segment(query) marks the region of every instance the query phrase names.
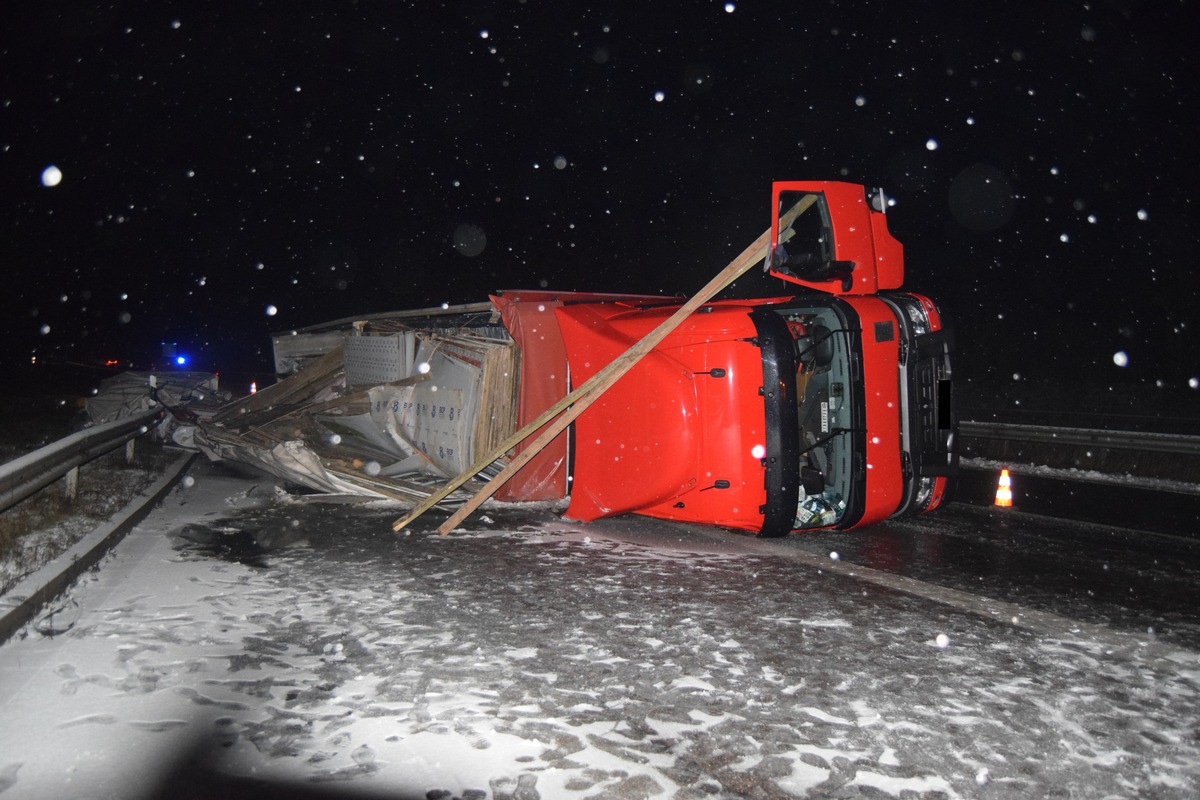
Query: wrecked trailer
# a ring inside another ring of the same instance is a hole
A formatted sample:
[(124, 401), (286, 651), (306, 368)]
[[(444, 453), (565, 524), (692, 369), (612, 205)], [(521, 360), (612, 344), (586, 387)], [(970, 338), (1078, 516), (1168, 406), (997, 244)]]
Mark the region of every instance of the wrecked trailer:
[(486, 448), (513, 430), (516, 353), (488, 303), (467, 306), (399, 312), (335, 321), (273, 337), (275, 364), (280, 381), (227, 406), (197, 427), (194, 445), (212, 459), (243, 462), (317, 492), (410, 502), (430, 495), (429, 483), (466, 469), (476, 448)]
[[(240, 461), (317, 492), (413, 502), (428, 498), (440, 484), (471, 469), (481, 458), (568, 393), (568, 364), (553, 310), (566, 303), (669, 303), (669, 298), (586, 293), (500, 292), (484, 303), (411, 310), (337, 320), (273, 336), (272, 344), (279, 382), (226, 406), (196, 426), (194, 445), (211, 459)], [(502, 501), (557, 501), (568, 496), (568, 442), (566, 433), (539, 451), (495, 496)], [(476, 473), (451, 500), (476, 491), (481, 483), (499, 472), (508, 459), (503, 456)]]

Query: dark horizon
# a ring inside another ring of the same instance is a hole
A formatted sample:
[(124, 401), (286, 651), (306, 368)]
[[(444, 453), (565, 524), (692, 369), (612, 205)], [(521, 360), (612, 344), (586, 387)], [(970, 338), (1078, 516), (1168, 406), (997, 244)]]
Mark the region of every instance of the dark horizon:
[[(923, 14), (879, 3), (864, 15), (831, 6), (783, 11), (752, 3), (697, 2), (693, 13), (573, 3), (461, 2), (437, 9), (401, 4), (324, 9), (304, 17), (283, 6), (216, 3), (202, 9), (129, 1), (98, 10), (57, 2), (22, 7), (0, 35), (0, 186), (0, 260), (9, 276), (4, 309), (4, 361), (120, 359), (138, 364), (160, 356), (160, 342), (177, 342), (199, 369), (270, 370), (270, 334), (354, 314), (482, 300), (496, 288), (530, 288), (691, 295), (767, 226), (772, 179), (843, 180), (881, 186), (895, 199), (889, 227), (906, 248), (907, 288), (933, 296), (958, 331), (958, 377), (996, 384), (1049, 380), (1185, 387), (1200, 374), (1197, 285), (1183, 251), (1196, 238), (1189, 192), (1198, 171), (1190, 157), (1195, 98), (1187, 2), (1145, 12), (1117, 2), (1026, 12), (949, 6)], [(47, 187), (40, 176), (54, 164), (62, 182)]]

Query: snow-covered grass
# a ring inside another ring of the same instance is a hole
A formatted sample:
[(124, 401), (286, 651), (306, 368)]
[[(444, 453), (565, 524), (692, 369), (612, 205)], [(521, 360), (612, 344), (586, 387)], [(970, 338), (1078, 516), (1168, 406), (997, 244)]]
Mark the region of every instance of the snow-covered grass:
[[(134, 463), (125, 464), (124, 448), (120, 448), (80, 468), (77, 496), (74, 500), (67, 498), (63, 481), (51, 485), (0, 514), (0, 597), (23, 577), (33, 572), (67, 549), (99, 524), (107, 520), (155, 480), (163, 468), (178, 456), (178, 452), (168, 451), (147, 436), (136, 443)], [(0, 401), (0, 464), (57, 440), (79, 429), (83, 420), (72, 405), (51, 403), (45, 400), (17, 400), (6, 398)]]

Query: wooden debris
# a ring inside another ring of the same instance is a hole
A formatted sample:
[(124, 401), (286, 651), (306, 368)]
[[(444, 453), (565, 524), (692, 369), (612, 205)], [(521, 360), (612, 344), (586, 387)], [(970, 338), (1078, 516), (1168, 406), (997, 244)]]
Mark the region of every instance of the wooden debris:
[(330, 380), (342, 370), (343, 348), (339, 346), (302, 371), (260, 391), (240, 399), (220, 409), (213, 417), (214, 422), (221, 423), (237, 415), (260, 411), (276, 406), (302, 402), (312, 395), (315, 386)]

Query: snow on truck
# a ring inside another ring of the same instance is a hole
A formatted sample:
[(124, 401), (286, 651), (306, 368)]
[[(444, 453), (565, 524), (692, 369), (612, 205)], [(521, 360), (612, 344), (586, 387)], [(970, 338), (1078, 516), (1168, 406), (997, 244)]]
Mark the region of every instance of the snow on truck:
[[(951, 380), (953, 337), (932, 300), (902, 291), (903, 249), (887, 230), (884, 194), (842, 182), (775, 182), (772, 228), (742, 255), (782, 282), (780, 296), (739, 299), (694, 298), (688, 305), (675, 298), (539, 291), (499, 291), (486, 303), (382, 314), (328, 323), (274, 337), (276, 370), (288, 377), (201, 420), (191, 438), (210, 457), (245, 461), (315, 490), (431, 503), (456, 487), (458, 500), (496, 482), (496, 499), (511, 501), (566, 501), (565, 517), (585, 521), (626, 513), (747, 530), (769, 537), (820, 527), (855, 528), (895, 516), (930, 511), (944, 502), (957, 462)], [(441, 480), (459, 478), (435, 494)]]

